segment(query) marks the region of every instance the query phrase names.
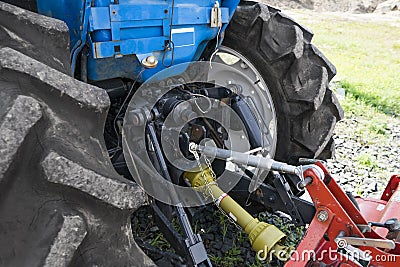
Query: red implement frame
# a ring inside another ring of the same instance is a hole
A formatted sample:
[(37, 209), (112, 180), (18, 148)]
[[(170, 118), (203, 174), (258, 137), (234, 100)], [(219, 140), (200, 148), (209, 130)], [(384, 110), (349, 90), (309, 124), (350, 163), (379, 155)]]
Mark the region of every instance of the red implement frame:
[(312, 266), (371, 266), (400, 267), (400, 243), (396, 242), (395, 248), (389, 251), (388, 250), (371, 247), (352, 247), (357, 252), (365, 251), (369, 256), (369, 263), (362, 262), (356, 259), (352, 259), (338, 252), (338, 244), (334, 241), (339, 236), (381, 239), (385, 239), (388, 230), (384, 228), (373, 229), (369, 232), (365, 233), (361, 232), (357, 225), (367, 225), (369, 221), (384, 222), (390, 218), (400, 218), (400, 195), (399, 176), (392, 177), (380, 200), (374, 200), (358, 198), (357, 202), (361, 206), (359, 211), (346, 194), (331, 176), (325, 167), (319, 162), (314, 165), (319, 167), (323, 172), (324, 177), (320, 177), (319, 171), (311, 167), (305, 170), (303, 176), (312, 178), (312, 182), (307, 185), (307, 189), (314, 203), (316, 210), (316, 214), (299, 246), (285, 266), (289, 267)]

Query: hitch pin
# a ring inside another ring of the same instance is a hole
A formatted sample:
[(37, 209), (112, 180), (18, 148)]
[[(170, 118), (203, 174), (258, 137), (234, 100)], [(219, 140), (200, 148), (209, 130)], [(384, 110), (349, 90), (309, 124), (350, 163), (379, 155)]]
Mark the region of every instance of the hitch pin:
[(304, 179), (300, 181), (297, 185), (297, 189), (299, 189), (301, 191), (305, 189), (308, 184), (312, 183), (313, 179), (310, 177), (305, 177)]

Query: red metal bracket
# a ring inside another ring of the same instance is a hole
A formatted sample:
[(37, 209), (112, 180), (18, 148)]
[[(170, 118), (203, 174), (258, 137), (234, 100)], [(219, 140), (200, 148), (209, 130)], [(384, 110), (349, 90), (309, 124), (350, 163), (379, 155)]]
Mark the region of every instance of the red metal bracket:
[[(306, 266), (308, 259), (304, 258), (298, 258), (298, 255), (302, 255), (304, 250), (314, 250), (319, 263), (329, 264), (329, 266), (360, 266), (357, 262), (343, 257), (341, 254), (340, 261), (328, 258), (331, 253), (324, 253), (324, 250), (329, 249), (335, 253), (340, 254), (335, 250), (339, 247), (334, 240), (340, 233), (349, 236), (364, 238), (384, 239), (373, 230), (369, 233), (362, 234), (356, 224), (367, 224), (367, 221), (346, 194), (331, 176), (323, 164), (319, 162), (313, 167), (309, 168), (304, 171), (303, 176), (312, 178), (312, 182), (307, 185), (307, 189), (313, 201), (317, 211), (315, 216), (309, 227), (305, 236), (299, 245), (296, 251), (296, 257), (287, 262), (285, 266), (295, 267)], [(375, 267), (381, 266), (390, 267), (400, 266), (400, 244), (396, 242), (396, 248), (390, 252), (371, 247), (358, 247), (358, 249), (368, 253), (372, 258), (370, 264)], [(393, 176), (387, 187), (390, 197), (398, 192), (399, 180), (399, 176)], [(321, 170), (324, 177), (321, 177)]]
[(392, 196), (395, 191), (399, 186), (400, 182), (400, 175), (393, 175), (389, 181), (389, 182), (386, 187), (381, 197), (382, 200), (389, 201), (389, 200)]

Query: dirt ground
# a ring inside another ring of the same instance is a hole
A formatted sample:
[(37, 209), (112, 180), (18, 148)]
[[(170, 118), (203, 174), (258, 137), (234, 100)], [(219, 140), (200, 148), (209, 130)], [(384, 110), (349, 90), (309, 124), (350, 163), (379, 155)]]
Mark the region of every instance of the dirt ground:
[[(326, 11), (318, 12), (314, 10), (304, 9), (293, 9), (283, 7), (279, 8), (286, 14), (308, 27), (312, 27), (313, 23), (323, 19), (328, 16), (336, 21), (347, 21), (368, 22), (372, 22), (387, 23), (392, 26), (396, 27), (400, 27), (400, 12), (376, 13), (378, 12), (370, 13), (363, 13), (361, 14), (357, 13), (334, 11)], [(309, 22), (304, 23), (305, 19)]]
[[(400, 0), (391, 0), (387, 1), (379, 0), (374, 0), (370, 1), (362, 0), (351, 1), (347, 0), (257, 0), (281, 10), (286, 14), (299, 21), (307, 20), (311, 20), (311, 25), (313, 20), (317, 21), (327, 16), (334, 18), (336, 21), (340, 21), (375, 22), (386, 22), (393, 26), (398, 27), (400, 26)], [(365, 8), (368, 3), (370, 4), (370, 8)]]
[(391, 0), (387, 1), (383, 0), (357, 0), (353, 1), (347, 0), (261, 0), (259, 1), (283, 10), (292, 9), (307, 9), (320, 12), (340, 12), (363, 13), (370, 13), (374, 12), (381, 13), (392, 13), (396, 14), (400, 16), (400, 0)]

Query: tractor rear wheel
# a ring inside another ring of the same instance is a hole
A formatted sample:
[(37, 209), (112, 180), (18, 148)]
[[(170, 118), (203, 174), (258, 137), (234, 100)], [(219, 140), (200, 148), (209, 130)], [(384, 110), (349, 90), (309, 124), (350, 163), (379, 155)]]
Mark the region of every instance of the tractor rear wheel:
[[(277, 125), (275, 129), (277, 138), (276, 142), (275, 159), (295, 164), (299, 158), (318, 158), (323, 159), (331, 157), (334, 147), (332, 136), (336, 122), (343, 118), (343, 112), (336, 97), (328, 87), (329, 82), (335, 75), (336, 69), (315, 46), (311, 44), (312, 33), (279, 11), (260, 3), (249, 1), (242, 1), (235, 13), (225, 33), (224, 39), (220, 53), (229, 53), (256, 70), (260, 76), (256, 82), (266, 82), (266, 90), (271, 97), (275, 109)], [(244, 64), (233, 64), (232, 67), (243, 68)]]
[(49, 18), (0, 2), (0, 194), (0, 266), (153, 266), (154, 264), (134, 242), (131, 226), (131, 213), (146, 202), (146, 195), (136, 184), (120, 176), (114, 171), (105, 148), (103, 137), (103, 129), (109, 105), (109, 98), (104, 90), (81, 82), (67, 75), (68, 65), (68, 29), (63, 22)]

